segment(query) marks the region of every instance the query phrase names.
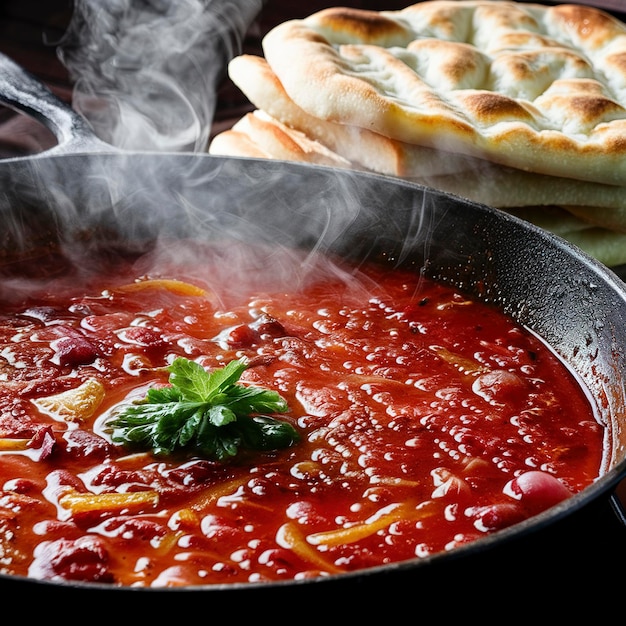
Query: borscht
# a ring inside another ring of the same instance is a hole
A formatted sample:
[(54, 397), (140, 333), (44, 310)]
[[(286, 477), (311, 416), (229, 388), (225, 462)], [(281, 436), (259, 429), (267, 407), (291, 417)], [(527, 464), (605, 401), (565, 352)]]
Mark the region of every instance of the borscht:
[(449, 551), (532, 517), (594, 483), (602, 467), (605, 433), (585, 388), (545, 342), (498, 309), (450, 285), (427, 278), (415, 268), (368, 262), (356, 265), (313, 252), (228, 243), (170, 242), (137, 259), (108, 258), (20, 289), (0, 306), (0, 572), (43, 580), (93, 582), (136, 587), (167, 587), (297, 580), (336, 575)]

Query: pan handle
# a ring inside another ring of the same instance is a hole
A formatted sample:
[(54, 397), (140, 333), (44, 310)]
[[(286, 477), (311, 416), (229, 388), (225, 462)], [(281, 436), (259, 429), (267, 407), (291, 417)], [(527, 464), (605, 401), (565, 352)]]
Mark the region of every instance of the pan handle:
[[(57, 140), (58, 144), (41, 154), (91, 152), (116, 152), (115, 148), (99, 139), (86, 120), (52, 92), (37, 78), (4, 54), (0, 53), (0, 102), (17, 111), (24, 113), (41, 122), (53, 133)], [(15, 159), (34, 158), (30, 157), (17, 157)]]

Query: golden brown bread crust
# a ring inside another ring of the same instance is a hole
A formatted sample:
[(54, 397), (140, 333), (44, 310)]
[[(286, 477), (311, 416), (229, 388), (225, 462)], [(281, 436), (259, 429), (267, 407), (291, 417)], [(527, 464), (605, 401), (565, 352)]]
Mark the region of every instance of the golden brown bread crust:
[(351, 162), (376, 172), (401, 177), (440, 175), (458, 172), (472, 167), (475, 160), (466, 156), (442, 152), (398, 141), (356, 126), (331, 122), (314, 117), (305, 112), (292, 101), (265, 60), (260, 57), (244, 54), (232, 59), (228, 68), (230, 78), (256, 107), (287, 126), (305, 134)]
[[(305, 28), (305, 39), (323, 49), (321, 57), (312, 61), (309, 91), (331, 89), (321, 100), (328, 110), (325, 118), (306, 110), (287, 93), (284, 85), (265, 59), (248, 55), (237, 56), (228, 67), (231, 78), (259, 110), (243, 118), (234, 128), (213, 138), (211, 153), (290, 160), (361, 168), (406, 178), (508, 211), (564, 237), (608, 265), (626, 263), (626, 187), (623, 183), (626, 125), (621, 97), (626, 90), (626, 48), (624, 26), (599, 12), (586, 30), (580, 7), (560, 7), (559, 21), (541, 5), (532, 5), (534, 14), (492, 11), (492, 2), (438, 1), (420, 3), (419, 11), (430, 10), (427, 35), (405, 43), (416, 28), (403, 13), (417, 12), (417, 5), (395, 13), (367, 13), (350, 9), (329, 9), (307, 19), (319, 18), (318, 33)], [(400, 138), (380, 133), (379, 123), (398, 130)], [(607, 72), (598, 74), (596, 64), (601, 57)], [(414, 132), (421, 133), (419, 143), (405, 140)], [(382, 105), (374, 110), (366, 94)], [(415, 118), (410, 126), (401, 126), (411, 115)], [(472, 42), (459, 41), (471, 32)], [(612, 40), (612, 48), (607, 48), (607, 32)], [(498, 154), (488, 153), (488, 141)], [(389, 115), (399, 108), (403, 111), (400, 116)], [(447, 144), (429, 139), (446, 138)], [(458, 152), (440, 150), (442, 145)], [(337, 115), (343, 105), (345, 117)]]
[(355, 165), (318, 142), (270, 117), (263, 111), (257, 110), (242, 117), (231, 129), (216, 135), (209, 147), (209, 154), (229, 156), (242, 156), (256, 158), (267, 158), (311, 163), (342, 168), (359, 169)]
[(270, 31), (263, 40), (264, 55), (290, 99), (307, 114), (321, 120), (365, 128), (395, 140), (478, 157), (531, 172), (626, 186), (626, 26), (602, 11), (580, 5), (549, 6), (485, 0), (429, 0), (398, 11), (373, 12), (339, 7), (323, 10), (304, 19), (287, 21)]
[(229, 75), (254, 105), (266, 114), (264, 123), (276, 125), (275, 132), (299, 138), (306, 137), (313, 142), (308, 150), (296, 149), (278, 152), (274, 146), (276, 139), (273, 135), (257, 132), (242, 120), (232, 128), (239, 133), (239, 142), (227, 149), (222, 142), (226, 139), (219, 134), (210, 146), (210, 153), (238, 156), (278, 158), (327, 164), (332, 165), (331, 161), (319, 159), (319, 150), (323, 145), (339, 159), (344, 159), (351, 164), (383, 174), (410, 179), (479, 202), (502, 208), (511, 207), (566, 204), (582, 206), (590, 216), (604, 216), (602, 212), (590, 211), (589, 206), (619, 208), (626, 205), (626, 187), (615, 186), (531, 173), (463, 155), (448, 153), (388, 138), (368, 130), (318, 119), (308, 114), (291, 101), (264, 58), (248, 55), (242, 55), (232, 60), (229, 66)]

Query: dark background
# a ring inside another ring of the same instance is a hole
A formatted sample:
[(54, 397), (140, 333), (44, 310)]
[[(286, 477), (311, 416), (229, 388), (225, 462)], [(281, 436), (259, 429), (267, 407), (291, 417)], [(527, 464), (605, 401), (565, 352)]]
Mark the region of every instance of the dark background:
[[(62, 40), (72, 16), (74, 4), (71, 0), (0, 0), (0, 51), (42, 80), (54, 93), (68, 103), (72, 102), (72, 83), (67, 69), (60, 60), (57, 51), (57, 44)], [(248, 30), (241, 45), (241, 51), (261, 55), (261, 40), (264, 34), (274, 26), (289, 19), (305, 17), (320, 9), (338, 5), (377, 10), (390, 10), (403, 8), (408, 2), (347, 1), (339, 3), (315, 1), (297, 2), (265, 0), (261, 11)], [(35, 153), (56, 143), (53, 136), (36, 122), (20, 117), (14, 118), (15, 113), (0, 104), (0, 157)], [(237, 88), (225, 77), (218, 87), (218, 105), (215, 113), (211, 135), (230, 127), (245, 113), (253, 108)], [(151, 0), (135, 0), (139, 4)]]

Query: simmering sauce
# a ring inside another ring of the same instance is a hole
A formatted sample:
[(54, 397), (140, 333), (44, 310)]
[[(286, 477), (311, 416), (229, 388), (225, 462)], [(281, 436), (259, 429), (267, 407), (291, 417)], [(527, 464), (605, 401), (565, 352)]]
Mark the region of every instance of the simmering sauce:
[[(428, 280), (415, 271), (370, 264), (356, 269), (318, 257), (274, 250), (246, 259), (246, 250), (173, 244), (162, 254), (138, 263), (115, 262), (84, 278), (60, 279), (3, 305), (0, 324), (0, 572), (43, 579), (96, 582), (127, 586), (152, 587), (301, 579), (338, 574), (447, 551), (530, 517), (593, 483), (601, 467), (604, 434), (583, 387), (542, 341), (495, 308), (470, 297), (450, 286)], [(145, 396), (149, 387), (168, 385), (167, 365), (182, 356), (212, 371), (241, 356), (250, 362), (240, 381), (280, 392), (290, 410), (274, 417), (292, 423), (301, 439), (283, 450), (243, 451), (227, 463), (182, 454), (163, 456), (114, 445), (107, 423), (119, 408)]]

